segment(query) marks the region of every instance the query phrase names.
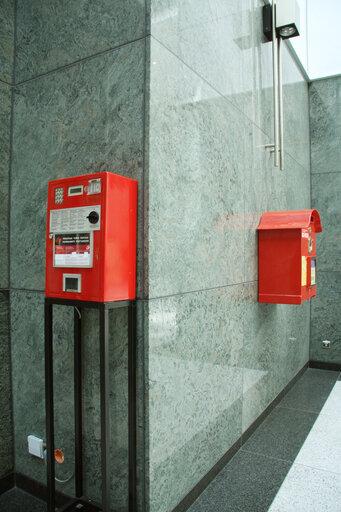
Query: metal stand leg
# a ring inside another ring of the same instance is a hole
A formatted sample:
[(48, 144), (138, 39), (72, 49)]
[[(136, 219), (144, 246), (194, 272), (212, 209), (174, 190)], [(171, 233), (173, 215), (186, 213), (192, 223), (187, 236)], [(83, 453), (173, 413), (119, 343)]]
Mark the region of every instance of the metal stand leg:
[(109, 312), (103, 304), (100, 310), (100, 380), (101, 388), (100, 392), (101, 396), (101, 447), (102, 469), (102, 504), (103, 512), (110, 512), (110, 426), (109, 396), (110, 386), (109, 359)]
[(82, 431), (82, 357), (81, 334), (81, 317), (82, 311), (75, 308), (74, 311), (74, 396), (75, 418), (75, 487), (76, 497), (80, 497), (83, 496), (83, 445), (82, 441), (83, 436)]
[(55, 512), (55, 476), (54, 453), (54, 407), (53, 384), (53, 305), (48, 303), (45, 300), (45, 392), (46, 414), (46, 431), (47, 453), (47, 487), (48, 493), (47, 512)]
[(136, 499), (136, 302), (134, 301), (128, 305), (128, 419), (129, 441), (129, 512), (136, 512), (137, 508)]

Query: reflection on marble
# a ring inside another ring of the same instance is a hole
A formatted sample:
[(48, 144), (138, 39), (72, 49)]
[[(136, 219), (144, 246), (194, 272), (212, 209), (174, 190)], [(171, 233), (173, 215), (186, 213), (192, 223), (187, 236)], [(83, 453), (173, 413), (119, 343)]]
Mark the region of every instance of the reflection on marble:
[(309, 360), (309, 326), (310, 310), (309, 303), (305, 302), (302, 306), (267, 304), (258, 304), (257, 299), (257, 283), (250, 283), (246, 296), (244, 320), (243, 403), (243, 431), (246, 430), (304, 365)]
[[(31, 434), (45, 438), (45, 401), (44, 342), (44, 293), (13, 291), (11, 295), (12, 368), (13, 402), (14, 418), (16, 470), (42, 482), (46, 482), (46, 467), (43, 461), (29, 455), (27, 451), (27, 436)], [(73, 470), (73, 382), (72, 378), (73, 370), (73, 353), (71, 340), (73, 335), (71, 309), (63, 307), (56, 307), (54, 317), (55, 326), (54, 333), (54, 348), (55, 410), (55, 424), (56, 446), (64, 451), (66, 458), (64, 468), (56, 468), (58, 478), (66, 478)], [(73, 492), (73, 480), (67, 486), (63, 486), (64, 491)]]
[[(231, 102), (270, 137), (273, 133), (272, 57), (271, 43), (267, 42), (263, 33), (262, 14), (263, 0), (254, 0), (237, 2), (218, 0), (213, 4), (204, 0), (195, 1), (165, 0), (151, 0), (151, 34)], [(305, 166), (309, 166), (309, 121), (307, 84), (284, 44), (283, 53), (283, 79), (285, 102), (285, 130), (287, 149), (292, 156), (298, 156), (298, 161)]]
[(242, 391), (243, 319), (244, 284), (225, 288), (182, 295), (149, 301), (148, 340), (148, 399), (149, 433), (148, 437), (149, 465), (150, 512), (169, 512), (183, 497), (222, 456), (241, 435)]
[[(284, 44), (282, 53), (283, 67), (283, 100), (284, 106), (283, 110), (284, 124), (284, 143), (285, 151), (291, 155), (294, 159), (306, 169), (310, 171), (310, 132), (309, 109), (309, 102), (308, 85), (297, 66), (287, 48), (286, 44)], [(287, 163), (285, 161), (285, 169)]]
[(13, 79), (14, 51), (14, 40), (15, 8), (14, 10), (15, 0), (2, 0), (0, 3), (0, 21), (1, 19), (0, 28), (0, 79), (8, 83), (12, 83)]
[[(13, 390), (16, 460), (16, 470), (45, 483), (45, 463), (27, 454), (27, 435), (45, 436), (44, 358), (43, 319), (44, 297), (42, 293), (17, 291), (12, 293), (11, 304), (13, 374)], [(128, 465), (127, 411), (127, 310), (123, 308), (111, 311), (109, 330), (111, 339), (110, 344), (111, 422), (112, 486), (112, 504), (118, 512), (126, 512), (128, 491), (127, 473)], [(83, 383), (84, 473), (86, 494), (93, 499), (101, 500), (100, 415), (100, 386), (98, 312), (94, 310), (83, 310)], [(62, 479), (70, 475), (74, 469), (73, 367), (73, 309), (63, 306), (54, 306), (54, 363), (55, 421), (56, 446), (65, 452), (65, 462), (62, 467), (56, 467), (57, 476)], [(74, 490), (74, 479), (66, 485), (58, 486), (61, 490), (72, 494)]]
[(11, 107), (11, 89), (8, 85), (0, 83), (0, 203), (2, 207), (0, 221), (0, 288), (8, 288), (9, 261), (8, 260), (8, 239), (9, 235), (8, 224), (8, 208), (9, 186), (10, 147)]
[(0, 477), (13, 469), (13, 441), (12, 418), (12, 405), (11, 382), (10, 338), (9, 335), (9, 315), (8, 292), (0, 292)]
[[(312, 301), (311, 336), (310, 359), (316, 361), (323, 361), (341, 364), (341, 326), (340, 319), (341, 297), (340, 291), (341, 289), (341, 272), (317, 272), (317, 295)], [(330, 349), (322, 349), (322, 340), (327, 340), (331, 341), (331, 345)]]
[(340, 195), (341, 193), (341, 173), (319, 174), (312, 174), (312, 206), (319, 211), (321, 218), (323, 231), (317, 237), (318, 265), (319, 269), (325, 271), (339, 271), (341, 267), (341, 237), (340, 233), (341, 211)]
[(312, 82), (310, 86), (310, 108), (311, 130), (311, 157), (312, 173), (341, 172), (341, 89), (341, 76)]
[[(15, 288), (44, 289), (45, 225), (46, 213), (47, 181), (52, 179), (105, 170), (141, 180), (142, 154), (143, 64), (144, 46), (142, 41), (16, 87), (15, 94), (14, 147), (13, 159), (12, 202), (16, 207), (11, 210), (11, 237), (13, 241), (20, 240), (20, 252), (13, 246), (11, 257), (11, 283)], [(141, 232), (139, 238), (139, 248), (142, 244)], [(140, 199), (142, 194), (140, 186)]]
[(323, 510), (330, 512), (338, 512), (339, 510), (341, 479), (341, 475), (334, 472), (321, 471), (298, 463), (294, 463), (289, 472), (284, 482), (267, 512), (295, 512), (299, 510), (303, 510), (313, 512), (319, 512)]
[(111, 0), (84, 0), (78, 2), (46, 0), (42, 3), (38, 0), (18, 0), (17, 15), (16, 75), (16, 83), (20, 82), (66, 65), (79, 60), (143, 37), (144, 33), (144, 0), (115, 0), (114, 4)]
[(245, 96), (249, 96), (252, 88), (252, 65), (253, 49), (251, 14), (248, 0), (243, 0), (238, 3), (224, 0), (218, 0), (213, 3), (203, 0), (151, 0), (151, 34), (168, 48), (223, 95), (229, 97), (235, 105), (244, 111)]
[[(110, 409), (111, 435), (111, 505), (118, 512), (125, 512), (129, 509), (127, 504), (128, 494), (128, 383), (127, 374), (128, 370), (127, 335), (127, 309), (114, 309), (110, 313), (110, 323), (109, 327), (110, 337)], [(84, 449), (85, 485), (86, 493), (94, 499), (101, 500), (101, 455), (100, 400), (99, 334), (98, 324), (99, 320), (99, 313), (94, 310), (86, 310), (84, 317), (84, 344), (84, 432), (85, 440)]]
[(273, 156), (264, 146), (269, 143), (268, 137), (253, 125), (251, 149), (247, 156), (245, 168), (245, 243), (245, 281), (258, 280), (258, 237), (257, 230), (262, 214), (267, 211), (292, 210), (310, 208), (310, 174), (309, 167), (303, 167), (286, 152), (285, 157), (285, 171), (283, 172), (273, 166)]
[(149, 287), (149, 296), (154, 297), (224, 285), (243, 281), (244, 236), (243, 232), (244, 188), (244, 173), (246, 152), (252, 130), (245, 122), (238, 111), (162, 46), (152, 39), (151, 58), (151, 96), (149, 130)]

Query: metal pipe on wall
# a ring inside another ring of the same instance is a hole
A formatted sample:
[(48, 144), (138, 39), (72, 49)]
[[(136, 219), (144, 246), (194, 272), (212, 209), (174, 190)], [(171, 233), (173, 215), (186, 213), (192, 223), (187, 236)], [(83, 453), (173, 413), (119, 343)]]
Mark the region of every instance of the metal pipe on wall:
[(279, 136), (278, 132), (279, 120), (279, 110), (278, 87), (278, 44), (276, 32), (276, 0), (273, 0), (272, 5), (272, 48), (273, 70), (273, 95), (274, 117), (274, 164), (277, 168), (279, 164)]
[(284, 120), (283, 97), (283, 90), (282, 67), (282, 50), (283, 40), (280, 36), (278, 39), (278, 84), (279, 106), (279, 143), (280, 165), (280, 170), (284, 171)]

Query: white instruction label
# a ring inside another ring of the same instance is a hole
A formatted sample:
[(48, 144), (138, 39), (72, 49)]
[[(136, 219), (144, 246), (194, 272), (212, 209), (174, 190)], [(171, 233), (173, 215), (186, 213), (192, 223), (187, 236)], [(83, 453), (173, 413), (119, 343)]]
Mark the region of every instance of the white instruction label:
[[(59, 209), (50, 211), (50, 233), (60, 233), (88, 231), (100, 230), (101, 216), (100, 217), (101, 205), (96, 205), (94, 206), (90, 206), (74, 208)], [(91, 212), (96, 212), (98, 215), (98, 221), (95, 223), (91, 223), (88, 217)]]

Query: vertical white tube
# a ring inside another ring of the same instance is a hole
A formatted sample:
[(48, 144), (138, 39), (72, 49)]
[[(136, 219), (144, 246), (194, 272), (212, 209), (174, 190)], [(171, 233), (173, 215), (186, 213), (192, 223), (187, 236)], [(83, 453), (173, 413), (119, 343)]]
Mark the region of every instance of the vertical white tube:
[(274, 164), (277, 168), (279, 164), (279, 136), (278, 132), (279, 120), (278, 90), (278, 55), (276, 29), (276, 0), (272, 0), (272, 48), (273, 70), (273, 97), (274, 119)]
[(280, 163), (280, 170), (284, 170), (284, 125), (283, 102), (283, 91), (282, 68), (282, 47), (283, 41), (281, 37), (279, 37), (278, 44), (278, 80), (279, 102), (279, 137), (280, 145), (279, 143)]

